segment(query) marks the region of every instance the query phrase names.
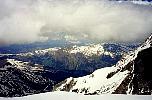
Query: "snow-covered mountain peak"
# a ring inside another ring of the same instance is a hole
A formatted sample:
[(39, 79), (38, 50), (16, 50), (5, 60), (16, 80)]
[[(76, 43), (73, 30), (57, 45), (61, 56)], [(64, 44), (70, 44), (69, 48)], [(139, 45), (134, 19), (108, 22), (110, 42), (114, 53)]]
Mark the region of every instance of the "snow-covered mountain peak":
[(55, 48), (50, 48), (42, 50), (38, 50), (34, 51), (34, 53), (39, 54), (44, 54), (50, 52), (54, 52), (62, 48), (58, 47), (53, 47)]
[(137, 56), (139, 52), (150, 47), (151, 47), (152, 39), (152, 35), (150, 35), (141, 46), (140, 46), (134, 51), (132, 51), (122, 57), (123, 58), (119, 61), (118, 62), (115, 66), (121, 68), (125, 66), (130, 62), (134, 60)]
[(142, 50), (148, 48), (152, 45), (152, 35), (150, 35), (141, 46), (142, 47), (137, 48), (140, 50), (141, 48)]
[(93, 45), (83, 46), (79, 46), (79, 47), (75, 45), (76, 46), (73, 46), (71, 50), (68, 52), (72, 53), (76, 53), (75, 54), (79, 52), (80, 53), (82, 53), (87, 56), (97, 55), (101, 55), (104, 51), (104, 49), (102, 45), (98, 44), (95, 45), (91, 44)]
[(23, 53), (17, 55), (27, 56), (31, 56), (36, 54), (37, 55), (45, 55), (47, 53), (53, 54), (54, 56), (55, 52), (61, 51), (71, 54), (75, 54), (80, 53), (86, 56), (87, 57), (95, 55), (100, 56), (101, 54), (110, 55), (112, 58), (113, 56), (114, 55), (110, 52), (104, 50), (103, 45), (105, 44), (88, 44), (90, 45), (79, 46), (75, 45), (71, 47), (67, 47), (63, 48), (58, 47), (50, 48), (42, 50), (37, 50), (33, 52)]

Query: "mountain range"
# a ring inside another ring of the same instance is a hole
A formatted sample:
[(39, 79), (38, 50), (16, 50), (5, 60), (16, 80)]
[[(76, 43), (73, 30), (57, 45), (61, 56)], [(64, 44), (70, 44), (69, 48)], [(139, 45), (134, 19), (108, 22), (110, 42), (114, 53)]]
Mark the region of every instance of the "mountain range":
[[(44, 54), (50, 52), (55, 52), (62, 48), (48, 49), (25, 53), (15, 55), (13, 54), (1, 54), (0, 61), (0, 75), (1, 79), (0, 84), (0, 97), (17, 97), (24, 96), (46, 92), (55, 91), (62, 91), (73, 92), (81, 94), (89, 95), (112, 94), (129, 94), (148, 95), (152, 95), (152, 88), (151, 86), (152, 82), (150, 66), (151, 66), (152, 50), (152, 35), (144, 41), (140, 46), (131, 50), (127, 51), (118, 62), (110, 67), (102, 67), (97, 69), (92, 73), (87, 73), (81, 72), (81, 75), (79, 70), (69, 70), (65, 69), (60, 70), (44, 68), (47, 67), (39, 64), (35, 64), (31, 62), (20, 61), (15, 59), (11, 59), (11, 57), (24, 56), (28, 55), (32, 56), (36, 54), (41, 55), (39, 54)], [(68, 52), (77, 53), (76, 51), (81, 52), (88, 57), (92, 54), (99, 54), (94, 52), (89, 49), (89, 53), (82, 48), (88, 48), (91, 46), (85, 46), (79, 47), (75, 46), (67, 50)], [(95, 50), (99, 50), (104, 54), (105, 49), (102, 48), (105, 46), (94, 45), (91, 45), (92, 48), (99, 47), (101, 48)], [(110, 45), (107, 49), (113, 50)], [(110, 54), (112, 53), (107, 53)]]
[(111, 67), (107, 67), (99, 69), (93, 72), (92, 74), (85, 76), (77, 78), (75, 78), (71, 77), (65, 80), (58, 84), (54, 87), (54, 91), (64, 91), (80, 93), (88, 95), (101, 94), (137, 94), (141, 95), (142, 94), (146, 95), (148, 94), (152, 94), (152, 88), (151, 84), (152, 84), (151, 70), (150, 66), (152, 66), (151, 60), (152, 58), (152, 34), (145, 42), (134, 51), (131, 52), (127, 55), (121, 58), (121, 60), (115, 65)]
[[(122, 56), (126, 55), (128, 51), (129, 52), (137, 48), (139, 44), (112, 43), (105, 43), (101, 44), (90, 44), (82, 46), (76, 46), (76, 45), (68, 47), (57, 47), (46, 49), (40, 50), (36, 50), (31, 52), (14, 54), (0, 54), (0, 67), (1, 75), (0, 73), (1, 79), (0, 86), (0, 96), (5, 97), (23, 96), (31, 94), (35, 94), (45, 92), (52, 91), (54, 86), (67, 78), (71, 77), (75, 77), (75, 78), (84, 76), (90, 74), (94, 71), (101, 68), (108, 67), (109, 67), (115, 64), (120, 60)], [(36, 84), (39, 87), (35, 87)]]

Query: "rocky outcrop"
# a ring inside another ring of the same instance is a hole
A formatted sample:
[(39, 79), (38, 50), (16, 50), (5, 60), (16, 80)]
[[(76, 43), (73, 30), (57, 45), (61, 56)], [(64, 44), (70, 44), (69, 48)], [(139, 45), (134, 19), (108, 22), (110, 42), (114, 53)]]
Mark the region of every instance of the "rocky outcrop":
[(149, 48), (144, 50), (138, 53), (138, 55), (134, 62), (134, 73), (133, 84), (132, 82), (133, 86), (133, 90), (132, 93), (135, 94), (152, 94), (152, 74), (151, 70), (152, 62), (152, 47)]
[[(33, 66), (29, 66), (29, 65), (22, 62), (18, 62), (14, 63), (15, 62), (14, 60), (10, 61), (9, 61), (6, 59), (1, 59), (0, 62), (0, 97), (11, 97), (22, 96), (34, 94), (50, 91), (52, 90), (53, 82), (50, 80), (40, 75), (37, 75), (36, 72), (38, 72), (43, 69)], [(32, 67), (34, 68), (31, 68)], [(36, 68), (38, 69), (35, 69)]]

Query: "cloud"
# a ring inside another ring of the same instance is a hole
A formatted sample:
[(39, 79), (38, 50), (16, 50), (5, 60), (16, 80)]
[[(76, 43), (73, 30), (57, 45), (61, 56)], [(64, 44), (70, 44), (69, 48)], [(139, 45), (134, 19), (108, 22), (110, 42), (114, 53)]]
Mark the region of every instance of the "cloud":
[(50, 39), (54, 40), (58, 39), (73, 40), (88, 40), (97, 41), (95, 40), (102, 41), (131, 41), (142, 40), (152, 32), (152, 6), (133, 4), (129, 2), (124, 2), (122, 3), (99, 0), (42, 0), (4, 0), (0, 2), (0, 44), (29, 43), (29, 42), (44, 41)]

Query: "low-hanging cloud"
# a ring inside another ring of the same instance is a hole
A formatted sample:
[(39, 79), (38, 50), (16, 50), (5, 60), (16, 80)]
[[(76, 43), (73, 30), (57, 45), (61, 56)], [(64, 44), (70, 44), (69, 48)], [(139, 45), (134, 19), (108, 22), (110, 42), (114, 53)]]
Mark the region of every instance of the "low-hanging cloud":
[(0, 3), (1, 8), (0, 9), (0, 43), (2, 44), (7, 43), (5, 44), (23, 43), (40, 41), (44, 41), (50, 39), (54, 40), (58, 39), (73, 40), (86, 40), (113, 41), (123, 41), (123, 42), (127, 41), (142, 40), (152, 32), (152, 6), (134, 4), (127, 2), (122, 3), (114, 2), (99, 0), (2, 0)]

